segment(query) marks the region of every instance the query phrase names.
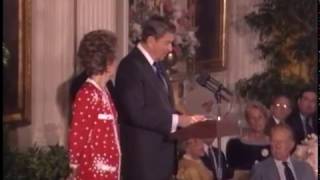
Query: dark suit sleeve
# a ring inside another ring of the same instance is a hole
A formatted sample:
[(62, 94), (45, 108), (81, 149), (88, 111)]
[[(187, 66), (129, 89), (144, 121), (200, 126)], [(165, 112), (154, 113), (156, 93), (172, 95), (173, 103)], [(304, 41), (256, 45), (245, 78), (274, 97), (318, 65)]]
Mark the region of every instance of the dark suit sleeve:
[(304, 174), (304, 178), (307, 180), (307, 179), (314, 180), (316, 179), (315, 174), (311, 166), (307, 163), (303, 162), (302, 167), (301, 169), (297, 169), (296, 171), (298, 171), (295, 173), (299, 173)]
[(219, 151), (221, 154), (221, 159), (223, 174), (223, 179), (229, 179), (233, 177), (233, 169), (230, 167), (229, 166), (228, 161), (227, 163), (226, 157), (222, 151), (221, 151), (217, 148), (213, 147), (215, 155), (217, 156), (215, 157), (219, 157)]
[[(120, 107), (120, 113), (123, 113), (125, 122), (133, 126), (142, 128), (148, 130), (155, 131), (167, 135), (171, 132), (172, 117), (172, 112), (166, 107), (160, 104), (159, 99), (157, 102), (156, 97), (151, 97), (152, 93), (146, 91), (152, 91), (152, 89), (145, 84), (144, 78), (137, 64), (133, 63), (127, 63), (125, 64), (120, 64), (117, 75), (116, 80), (116, 90), (117, 102)], [(130, 61), (135, 61), (135, 59), (130, 59)], [(148, 96), (145, 95), (148, 93)]]
[(233, 168), (240, 162), (242, 157), (239, 157), (238, 150), (239, 150), (238, 145), (239, 140), (237, 139), (230, 139), (227, 144), (226, 149), (226, 158), (230, 166)]
[(262, 172), (260, 167), (259, 169), (260, 164), (258, 163), (259, 164), (255, 164), (250, 172), (250, 180), (263, 180), (263, 172)]

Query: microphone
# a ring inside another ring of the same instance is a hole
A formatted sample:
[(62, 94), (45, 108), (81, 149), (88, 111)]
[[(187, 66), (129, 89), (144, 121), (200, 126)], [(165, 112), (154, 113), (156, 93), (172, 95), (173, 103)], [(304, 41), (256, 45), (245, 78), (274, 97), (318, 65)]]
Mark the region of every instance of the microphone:
[[(219, 88), (224, 92), (231, 96), (233, 95), (229, 90), (224, 87), (223, 87), (222, 83), (221, 83), (213, 78), (207, 73), (201, 73), (196, 80), (200, 85), (208, 89), (212, 92), (215, 93), (217, 92)], [(229, 99), (223, 95), (221, 93), (221, 96), (224, 100), (229, 101)]]
[(228, 89), (224, 87), (222, 83), (219, 82), (219, 81), (212, 77), (207, 73), (201, 73), (199, 77), (200, 78), (201, 76), (201, 79), (205, 79), (205, 80), (210, 82), (217, 87), (220, 88), (228, 94), (228, 95), (233, 96), (233, 93), (228, 90)]

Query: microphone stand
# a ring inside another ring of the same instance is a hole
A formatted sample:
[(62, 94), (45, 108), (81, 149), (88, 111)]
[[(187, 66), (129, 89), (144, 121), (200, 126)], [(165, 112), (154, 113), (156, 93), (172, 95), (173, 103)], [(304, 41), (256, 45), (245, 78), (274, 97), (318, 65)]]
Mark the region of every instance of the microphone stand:
[(217, 102), (217, 138), (218, 154), (218, 158), (216, 170), (216, 175), (218, 180), (222, 180), (223, 176), (222, 171), (222, 158), (221, 151), (222, 153), (221, 146), (221, 137), (218, 131), (219, 129), (219, 124), (222, 118), (221, 115), (221, 102), (222, 96), (221, 92), (222, 88), (222, 83), (221, 86), (220, 84), (214, 94)]

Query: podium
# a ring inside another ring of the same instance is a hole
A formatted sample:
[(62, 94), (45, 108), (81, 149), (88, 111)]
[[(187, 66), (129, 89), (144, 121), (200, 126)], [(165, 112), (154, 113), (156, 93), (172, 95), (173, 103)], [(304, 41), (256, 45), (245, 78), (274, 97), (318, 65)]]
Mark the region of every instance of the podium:
[(239, 130), (235, 121), (227, 119), (223, 119), (223, 120), (219, 122), (216, 120), (209, 120), (195, 123), (189, 126), (178, 130), (174, 133), (172, 133), (170, 137), (175, 140), (182, 141), (192, 138), (198, 138), (202, 139), (211, 138), (215, 138), (219, 137), (235, 135), (235, 134), (239, 134)]
[[(232, 121), (230, 120), (223, 119), (222, 121), (220, 118), (220, 121), (216, 120), (209, 120), (195, 123), (187, 127), (178, 130), (174, 133), (171, 134), (170, 138), (171, 138), (178, 141), (183, 141), (192, 138), (206, 139), (207, 138), (217, 138), (218, 142), (218, 149), (220, 150), (218, 154), (216, 175), (218, 180), (222, 180), (222, 165), (221, 144), (221, 137), (226, 136), (234, 135), (235, 134), (232, 128), (236, 128), (236, 126), (232, 127)], [(226, 128), (228, 125), (228, 128), (231, 124), (231, 131)]]

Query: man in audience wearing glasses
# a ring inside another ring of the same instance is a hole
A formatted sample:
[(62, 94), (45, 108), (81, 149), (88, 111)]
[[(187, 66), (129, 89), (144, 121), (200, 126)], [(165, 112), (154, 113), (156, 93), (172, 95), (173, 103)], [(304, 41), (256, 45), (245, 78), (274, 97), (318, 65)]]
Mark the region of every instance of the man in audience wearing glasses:
[(272, 127), (280, 123), (285, 123), (289, 115), (291, 114), (292, 110), (292, 106), (291, 101), (288, 95), (284, 94), (278, 94), (272, 98), (272, 102), (270, 106), (271, 117), (270, 117), (268, 122), (266, 126), (266, 133), (269, 135)]

